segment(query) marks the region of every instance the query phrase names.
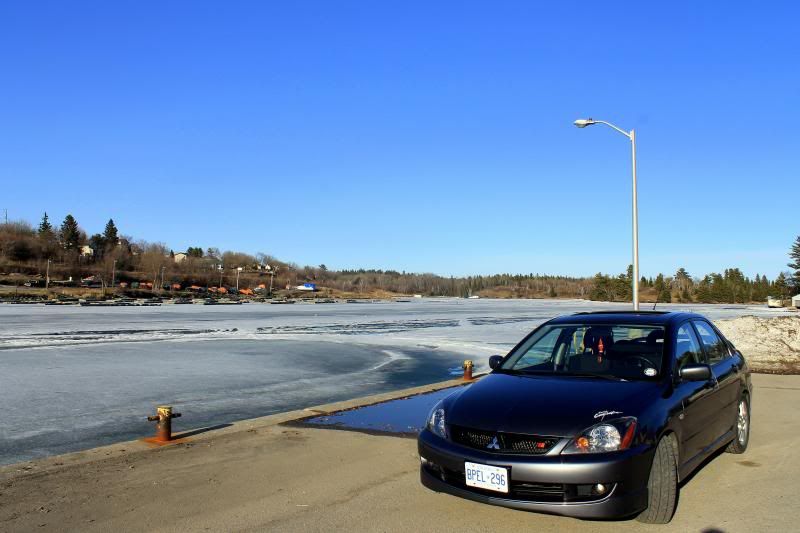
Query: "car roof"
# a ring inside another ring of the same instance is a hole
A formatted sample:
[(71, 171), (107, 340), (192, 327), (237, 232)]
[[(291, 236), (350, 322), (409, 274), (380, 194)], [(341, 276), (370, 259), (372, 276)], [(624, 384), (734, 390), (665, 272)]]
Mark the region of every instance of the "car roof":
[(609, 324), (650, 325), (672, 326), (689, 319), (705, 319), (701, 315), (694, 313), (675, 311), (626, 311), (614, 310), (607, 311), (581, 312), (569, 315), (560, 316), (551, 320), (550, 324)]

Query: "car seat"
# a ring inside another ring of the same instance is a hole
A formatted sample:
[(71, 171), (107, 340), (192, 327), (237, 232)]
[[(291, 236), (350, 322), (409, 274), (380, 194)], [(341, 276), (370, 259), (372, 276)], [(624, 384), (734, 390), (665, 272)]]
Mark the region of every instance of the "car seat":
[(570, 359), (569, 368), (570, 372), (585, 373), (607, 373), (610, 367), (610, 362), (608, 356), (609, 350), (613, 347), (614, 341), (612, 328), (608, 326), (595, 326), (589, 328), (584, 335), (583, 342), (583, 353)]

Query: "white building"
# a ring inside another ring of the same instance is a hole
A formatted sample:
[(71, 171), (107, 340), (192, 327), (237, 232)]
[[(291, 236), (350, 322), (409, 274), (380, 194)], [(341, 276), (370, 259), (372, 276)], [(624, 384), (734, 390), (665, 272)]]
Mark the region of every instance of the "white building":
[(189, 255), (183, 252), (179, 252), (174, 254), (174, 262), (176, 263), (180, 263), (187, 259), (188, 256)]
[(80, 255), (84, 257), (90, 257), (94, 255), (94, 250), (88, 245), (82, 245), (80, 249)]
[(796, 308), (800, 308), (800, 294), (793, 296), (791, 300), (792, 302), (792, 306), (794, 306)]

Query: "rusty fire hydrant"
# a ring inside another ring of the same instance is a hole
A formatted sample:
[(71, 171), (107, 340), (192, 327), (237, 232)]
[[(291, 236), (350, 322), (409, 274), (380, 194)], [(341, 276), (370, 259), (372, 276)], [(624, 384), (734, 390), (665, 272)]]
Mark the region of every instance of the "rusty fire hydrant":
[(472, 380), (473, 378), (472, 372), (473, 372), (473, 360), (464, 360), (462, 367), (464, 371), (463, 380)]
[(171, 430), (171, 420), (181, 416), (181, 413), (172, 413), (172, 406), (157, 406), (157, 416), (148, 416), (147, 421), (157, 421), (155, 440), (161, 442), (167, 442), (172, 439)]

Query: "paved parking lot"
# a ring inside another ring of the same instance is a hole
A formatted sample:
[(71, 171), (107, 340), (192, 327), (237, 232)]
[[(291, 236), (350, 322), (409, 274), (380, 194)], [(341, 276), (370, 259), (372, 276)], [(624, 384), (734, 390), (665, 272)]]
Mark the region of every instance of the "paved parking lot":
[(0, 531), (264, 531), (513, 531), (517, 530), (568, 531), (796, 531), (800, 529), (800, 491), (796, 490), (800, 471), (800, 376), (754, 376), (752, 439), (746, 455), (720, 454), (683, 485), (674, 521), (666, 526), (645, 526), (635, 521), (591, 522), (534, 514), (487, 506), (428, 491), (419, 484), (417, 451), (413, 439), (333, 430), (290, 427), (275, 424), (293, 415), (237, 423), (233, 428), (195, 436), (189, 443), (151, 450), (138, 443), (126, 443), (85, 453), (0, 468)]

